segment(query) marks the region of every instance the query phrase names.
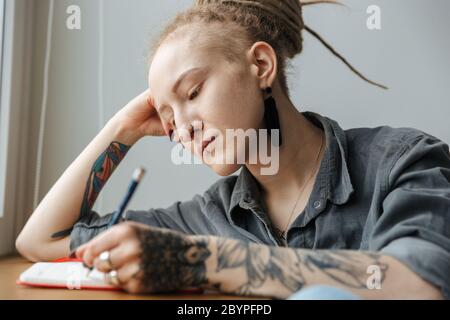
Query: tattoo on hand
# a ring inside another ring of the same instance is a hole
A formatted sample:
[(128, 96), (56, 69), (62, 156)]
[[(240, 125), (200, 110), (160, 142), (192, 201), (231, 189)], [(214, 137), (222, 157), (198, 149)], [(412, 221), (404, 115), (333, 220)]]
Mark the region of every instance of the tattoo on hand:
[(208, 244), (208, 240), (202, 238), (201, 240), (194, 240), (180, 233), (168, 230), (155, 229), (149, 230), (137, 230), (142, 251), (141, 260), (141, 272), (140, 279), (142, 292), (172, 292), (176, 290), (191, 287), (200, 287), (207, 284), (206, 271), (206, 260), (211, 254)]

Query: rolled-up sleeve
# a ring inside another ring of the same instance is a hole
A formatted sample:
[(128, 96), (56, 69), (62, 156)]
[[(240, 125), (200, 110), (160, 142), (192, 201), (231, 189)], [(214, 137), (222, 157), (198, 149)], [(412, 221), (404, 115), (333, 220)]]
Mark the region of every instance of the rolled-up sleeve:
[[(194, 234), (211, 235), (217, 232), (207, 216), (207, 204), (203, 196), (197, 194), (190, 201), (178, 201), (166, 208), (152, 208), (148, 210), (128, 210), (124, 215), (124, 220), (138, 222), (150, 226), (169, 229), (181, 232), (187, 234)], [(102, 216), (93, 211), (90, 214), (83, 217), (74, 225), (70, 235), (70, 248), (72, 251), (83, 244), (88, 242), (95, 237), (106, 230), (109, 222), (113, 213)]]
[(369, 242), (369, 248), (394, 257), (406, 265), (423, 279), (439, 288), (446, 299), (450, 299), (450, 158), (448, 145), (431, 136), (425, 134), (417, 137), (399, 151), (399, 157), (388, 174), (386, 184), (388, 192), (382, 203), (382, 211), (373, 229)]
[(107, 229), (107, 226), (113, 214), (113, 213), (108, 214), (104, 216), (100, 216), (97, 212), (91, 211), (90, 213), (83, 216), (80, 219), (73, 227), (70, 236), (70, 250), (73, 251), (77, 248), (83, 244), (88, 242), (99, 234)]

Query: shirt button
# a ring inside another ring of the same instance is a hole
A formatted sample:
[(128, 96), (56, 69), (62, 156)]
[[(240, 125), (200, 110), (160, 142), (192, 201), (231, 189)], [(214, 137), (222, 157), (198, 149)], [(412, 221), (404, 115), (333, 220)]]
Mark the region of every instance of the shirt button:
[(319, 209), (320, 208), (322, 204), (321, 201), (315, 201), (313, 205), (313, 206), (315, 209)]

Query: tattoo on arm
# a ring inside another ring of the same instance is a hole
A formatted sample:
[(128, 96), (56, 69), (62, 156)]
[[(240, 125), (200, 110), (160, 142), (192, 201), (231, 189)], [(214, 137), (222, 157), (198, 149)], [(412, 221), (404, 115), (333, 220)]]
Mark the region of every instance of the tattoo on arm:
[(310, 250), (273, 247), (229, 239), (210, 237), (191, 237), (172, 230), (154, 228), (146, 229), (136, 229), (141, 246), (140, 271), (136, 276), (143, 292), (169, 292), (188, 287), (196, 287), (213, 288), (226, 293), (253, 296), (285, 297), (301, 289), (306, 285), (313, 283), (312, 279), (325, 283), (342, 285), (356, 289), (366, 289), (368, 276), (366, 272), (369, 265), (377, 265), (382, 272), (380, 282), (384, 281), (384, 275), (389, 266), (380, 260), (381, 255), (369, 252), (334, 250)]
[(375, 265), (379, 267), (381, 272), (381, 277), (380, 282), (384, 281), (385, 276), (385, 272), (388, 268), (388, 265), (380, 261), (382, 255), (373, 252), (339, 251), (333, 251), (322, 250), (318, 251), (309, 251), (297, 252), (298, 260), (302, 259), (303, 265), (311, 272), (320, 272), (338, 283), (354, 289), (366, 289), (368, 276), (367, 271), (367, 266), (371, 265)]
[[(129, 146), (116, 142), (112, 142), (105, 152), (101, 154), (99, 158), (95, 162), (92, 168), (91, 172), (87, 181), (80, 212), (80, 218), (90, 214), (92, 208), (100, 192), (107, 181), (113, 173), (130, 149)], [(53, 239), (61, 238), (70, 235), (72, 228), (58, 232), (51, 235)]]
[(80, 216), (83, 216), (89, 213), (93, 206), (99, 194), (106, 183), (113, 173), (130, 149), (130, 147), (118, 142), (112, 142), (106, 150), (95, 162), (93, 166), (87, 182), (82, 204), (80, 212)]
[[(389, 265), (380, 262), (381, 255), (369, 252), (317, 250), (316, 251), (308, 250), (272, 247), (237, 241), (231, 241), (227, 239), (217, 239), (217, 264), (216, 273), (225, 272), (236, 269), (244, 274), (244, 280), (236, 286), (231, 293), (243, 295), (263, 294), (269, 292), (263, 288), (269, 283), (281, 285), (283, 290), (292, 293), (299, 290), (305, 286), (312, 275), (317, 276), (322, 276), (324, 282), (330, 281), (356, 289), (365, 289), (368, 275), (366, 271), (367, 265), (378, 265), (382, 273), (381, 283), (384, 279), (384, 274)], [(219, 289), (222, 284), (218, 284)]]

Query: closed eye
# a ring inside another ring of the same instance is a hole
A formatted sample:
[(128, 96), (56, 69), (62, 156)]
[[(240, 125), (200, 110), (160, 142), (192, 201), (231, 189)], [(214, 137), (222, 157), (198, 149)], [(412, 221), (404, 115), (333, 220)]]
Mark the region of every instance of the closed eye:
[(195, 99), (200, 93), (200, 89), (201, 89), (199, 85), (192, 93), (192, 94), (189, 95), (189, 100), (191, 101)]

